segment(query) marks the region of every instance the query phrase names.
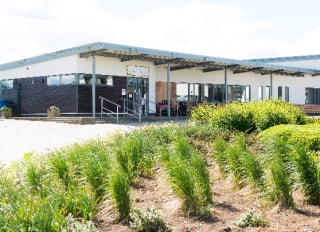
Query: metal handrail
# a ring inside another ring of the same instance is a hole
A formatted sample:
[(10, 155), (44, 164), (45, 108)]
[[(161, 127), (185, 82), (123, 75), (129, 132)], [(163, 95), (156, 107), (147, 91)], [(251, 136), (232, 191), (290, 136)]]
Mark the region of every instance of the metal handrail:
[(126, 106), (127, 114), (128, 115), (132, 117), (136, 118), (140, 121), (138, 122), (141, 122), (141, 115), (142, 109), (142, 105), (132, 101), (124, 98), (124, 102), (125, 101), (128, 103), (132, 103), (134, 106), (138, 108), (138, 118), (136, 115), (137, 112), (134, 110), (132, 110), (127, 107)]
[[(154, 105), (155, 110), (151, 110), (149, 106), (148, 109), (148, 110), (152, 112), (153, 114), (154, 112), (156, 116), (157, 111), (156, 110), (157, 107), (156, 107), (158, 103), (154, 102), (150, 100), (147, 101), (149, 104), (150, 107), (150, 103)], [(162, 116), (162, 111), (161, 113), (162, 109), (160, 106), (160, 119)]]
[[(119, 120), (119, 108), (120, 108), (122, 107), (118, 104), (103, 97), (99, 96), (99, 98), (101, 101), (101, 118), (103, 117), (103, 113), (104, 114), (110, 117), (115, 118), (116, 118), (118, 124)], [(118, 111), (114, 112), (111, 110), (105, 107), (104, 106), (104, 101), (106, 101), (116, 106)], [(113, 116), (113, 114), (116, 114), (116, 116)]]

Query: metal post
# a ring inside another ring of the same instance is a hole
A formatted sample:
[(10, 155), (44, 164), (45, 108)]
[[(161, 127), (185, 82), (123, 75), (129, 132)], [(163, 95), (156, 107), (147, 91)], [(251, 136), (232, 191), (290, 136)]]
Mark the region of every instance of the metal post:
[(171, 97), (171, 90), (170, 86), (171, 88), (170, 81), (171, 81), (170, 78), (170, 64), (168, 64), (167, 69), (167, 113), (169, 118), (171, 115), (171, 103), (170, 105)]
[(95, 118), (96, 116), (96, 100), (95, 102), (96, 96), (96, 75), (95, 70), (96, 72), (95, 67), (95, 57), (93, 52), (92, 55), (92, 117)]
[(270, 97), (273, 98), (273, 77), (271, 72), (270, 77)]
[(101, 119), (103, 116), (103, 98), (99, 98), (101, 99)]
[(228, 101), (228, 88), (227, 83), (228, 85), (227, 78), (227, 66), (225, 66), (224, 69), (224, 75), (225, 89), (225, 103), (229, 102)]

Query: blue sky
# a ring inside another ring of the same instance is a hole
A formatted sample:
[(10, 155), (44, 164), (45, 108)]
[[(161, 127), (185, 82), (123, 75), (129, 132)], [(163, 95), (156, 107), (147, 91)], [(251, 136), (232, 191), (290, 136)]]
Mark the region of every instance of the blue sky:
[(316, 0), (192, 0), (126, 0), (1, 0), (0, 17), (1, 40), (0, 47), (0, 63), (4, 63), (97, 41), (121, 44), (220, 57), (240, 59), (320, 54), (320, 20), (317, 12), (320, 8), (320, 1)]

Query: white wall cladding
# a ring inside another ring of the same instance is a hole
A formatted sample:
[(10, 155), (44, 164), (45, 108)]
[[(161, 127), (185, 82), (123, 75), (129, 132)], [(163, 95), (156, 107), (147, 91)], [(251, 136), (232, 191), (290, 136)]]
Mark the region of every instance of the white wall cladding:
[(10, 79), (30, 77), (44, 76), (60, 74), (66, 74), (75, 73), (77, 68), (77, 55), (74, 55), (70, 56), (64, 57), (57, 59), (55, 59), (48, 61), (41, 62), (20, 67), (3, 71), (0, 72), (0, 79)]
[[(156, 72), (155, 67), (152, 62), (148, 62), (133, 60), (124, 62), (120, 62), (120, 60), (116, 58), (112, 58), (96, 56), (95, 61), (96, 74), (112, 75), (121, 76), (127, 76), (126, 69), (127, 65), (148, 66), (149, 68), (149, 93), (155, 93), (155, 88)], [(77, 61), (78, 59), (77, 73), (92, 73), (92, 57), (84, 58), (80, 58), (78, 55)], [(150, 94), (149, 97), (150, 101), (155, 101), (155, 94)]]

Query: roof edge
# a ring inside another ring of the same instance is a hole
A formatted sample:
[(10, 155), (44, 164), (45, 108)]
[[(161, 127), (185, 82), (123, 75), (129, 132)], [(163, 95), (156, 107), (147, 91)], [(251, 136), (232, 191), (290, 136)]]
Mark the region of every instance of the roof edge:
[[(234, 65), (234, 64), (252, 67), (262, 67), (272, 69), (284, 69), (290, 71), (299, 72), (303, 72), (313, 74), (320, 71), (316, 69), (312, 69), (293, 67), (283, 66), (271, 64), (263, 59), (241, 60), (232, 59), (209, 56), (199, 55), (161, 50), (139, 47), (116, 44), (100, 42), (95, 42), (93, 43), (87, 44), (58, 51), (20, 60), (15, 61), (3, 64), (0, 65), (0, 71), (2, 71), (34, 64), (68, 56), (84, 53), (92, 52), (97, 51), (103, 49), (111, 51), (116, 51), (125, 52), (129, 54), (145, 54), (171, 58), (178, 58), (202, 61), (212, 62), (216, 62), (221, 63), (226, 65)], [(276, 58), (269, 58), (272, 59), (278, 59)], [(319, 56), (320, 60), (320, 55), (316, 55)]]

